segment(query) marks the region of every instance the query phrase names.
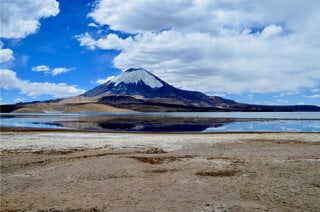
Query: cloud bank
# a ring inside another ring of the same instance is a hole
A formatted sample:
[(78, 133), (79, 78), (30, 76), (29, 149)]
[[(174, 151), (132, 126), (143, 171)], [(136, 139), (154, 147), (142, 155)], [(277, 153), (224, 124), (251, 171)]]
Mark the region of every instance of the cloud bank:
[[(55, 0), (27, 0), (29, 1), (21, 0), (1, 0), (1, 23), (0, 38), (9, 39), (22, 39), (37, 32), (40, 26), (40, 19), (56, 16), (60, 12), (59, 7), (59, 3)], [(0, 69), (0, 89), (16, 89), (20, 90), (20, 93), (33, 97), (37, 97), (43, 95), (50, 95), (55, 98), (59, 98), (73, 96), (81, 94), (85, 92), (85, 90), (77, 88), (77, 86), (64, 83), (34, 82), (32, 82), (18, 78), (15, 71), (7, 69)], [(45, 65), (39, 65), (41, 66), (32, 67), (32, 71), (48, 73), (54, 76), (57, 75), (68, 72), (75, 68), (66, 68), (60, 67), (51, 69), (51, 68)], [(14, 59), (12, 49), (3, 49), (3, 42), (0, 40), (0, 63), (9, 61)], [(19, 97), (15, 100), (18, 101)]]
[(1, 24), (0, 37), (3, 38), (17, 39), (22, 38), (34, 33), (39, 29), (40, 25), (39, 19), (46, 18), (52, 16), (56, 16), (59, 12), (59, 3), (54, 0), (27, 0), (29, 1), (21, 0), (1, 0)]
[(314, 88), (320, 85), (320, 62), (318, 58), (320, 54), (320, 12), (320, 1), (314, 0), (305, 1), (301, 0), (293, 0), (289, 2), (284, 0), (263, 0), (259, 1), (243, 0), (227, 0), (205, 1), (201, 0), (159, 1), (136, 0), (124, 1), (100, 0), (89, 15), (97, 25), (103, 26), (108, 25), (112, 30), (130, 33), (129, 37), (123, 38), (114, 33), (107, 34), (101, 37), (95, 37), (89, 33), (85, 33), (77, 37), (81, 46), (85, 46), (90, 49), (120, 50), (121, 52), (114, 60), (114, 66), (123, 70), (132, 67), (143, 67), (152, 71), (171, 84), (185, 89), (200, 90), (204, 92), (227, 92), (234, 93), (245, 92), (260, 93), (294, 91), (304, 88)]
[(24, 80), (21, 79), (16, 76), (16, 72), (6, 69), (0, 69), (0, 77), (1, 79), (0, 84), (0, 88), (3, 89), (16, 89), (20, 90), (21, 94), (25, 94), (31, 97), (35, 97), (43, 95), (51, 95), (56, 98), (59, 98), (72, 96), (79, 95), (85, 92), (85, 90), (77, 88), (76, 86), (72, 85), (68, 85), (64, 83), (60, 83), (38, 82), (31, 82)]

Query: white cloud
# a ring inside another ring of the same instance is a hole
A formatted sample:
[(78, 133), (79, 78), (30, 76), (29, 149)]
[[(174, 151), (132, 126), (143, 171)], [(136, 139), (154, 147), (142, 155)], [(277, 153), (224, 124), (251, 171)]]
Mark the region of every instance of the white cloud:
[(304, 96), (305, 98), (316, 99), (316, 98), (320, 98), (320, 94), (315, 94), (308, 96)]
[[(96, 7), (94, 11), (88, 15), (92, 17), (95, 21), (101, 25), (109, 25), (113, 29), (129, 32), (138, 32), (152, 30), (158, 30), (161, 20), (167, 19), (161, 12), (165, 10), (163, 7), (165, 3), (162, 5), (158, 5), (157, 12), (153, 9), (151, 9), (152, 3), (149, 3), (149, 6), (145, 1), (135, 0), (125, 2), (123, 1), (97, 1)], [(153, 13), (155, 17), (158, 13), (159, 14), (157, 23), (154, 20)], [(158, 3), (155, 1), (153, 3), (157, 4), (164, 2), (162, 1)], [(172, 1), (171, 2), (176, 5), (177, 1)], [(148, 14), (148, 17), (144, 18), (145, 14)], [(171, 12), (166, 14), (170, 16)], [(165, 23), (162, 28), (166, 27)], [(149, 8), (149, 12), (145, 11)], [(120, 12), (123, 15), (119, 15)]]
[(96, 82), (96, 83), (101, 84), (103, 84), (107, 82), (116, 78), (116, 76), (110, 76), (104, 79), (98, 79)]
[[(147, 33), (135, 40), (135, 42), (126, 46), (124, 51), (114, 59), (114, 66), (124, 70), (131, 67), (144, 67), (149, 70), (153, 71), (163, 79), (175, 85), (186, 89), (199, 90), (206, 92), (212, 91), (221, 92), (240, 92), (244, 91), (257, 92), (274, 92), (290, 90), (297, 90), (301, 87), (311, 87), (316, 85), (320, 78), (319, 70), (314, 68), (315, 64), (320, 64), (316, 56), (320, 53), (319, 50), (311, 49), (292, 43), (288, 40), (284, 40), (280, 38), (269, 41), (255, 35), (248, 35), (212, 36), (202, 33), (184, 33), (172, 31), (166, 31), (159, 34)], [(290, 53), (281, 45), (290, 46)], [(295, 63), (291, 61), (295, 57), (299, 62)], [(105, 47), (100, 44), (100, 48)], [(305, 54), (300, 54), (302, 50)]]
[(4, 42), (0, 41), (0, 63), (2, 63), (13, 60), (14, 59), (13, 52), (11, 49), (4, 49), (3, 47), (3, 43)]
[(273, 25), (284, 24), (290, 29), (300, 29), (303, 31), (310, 26), (302, 25), (311, 21), (318, 25), (317, 19), (313, 19), (318, 15), (319, 0), (308, 0), (307, 2), (302, 0), (291, 0), (289, 4), (287, 0), (262, 0), (258, 1), (246, 0), (217, 0), (213, 1), (203, 0), (181, 0), (177, 1), (167, 0), (160, 1), (138, 0), (130, 0), (132, 1), (120, 0), (116, 1), (110, 0), (98, 0), (95, 8), (88, 16), (93, 18), (99, 25), (109, 25), (111, 29), (132, 33), (156, 32), (165, 29), (171, 28), (178, 31), (193, 32), (195, 31), (213, 34), (218, 34), (224, 29), (240, 29)]
[(286, 100), (282, 99), (277, 99), (277, 104), (286, 105), (288, 105), (290, 103)]
[(292, 92), (288, 92), (282, 93), (278, 96), (282, 97), (296, 95), (300, 94), (300, 92), (298, 91), (294, 91)]
[(96, 46), (102, 49), (110, 49), (125, 50), (128, 46), (132, 45), (133, 41), (131, 37), (124, 39), (119, 38), (116, 34), (108, 34), (105, 38), (97, 40)]
[(98, 25), (92, 22), (87, 25), (94, 28), (98, 28)]
[(16, 77), (16, 73), (14, 71), (6, 69), (0, 69), (0, 74), (1, 78), (0, 83), (0, 88), (7, 89), (22, 87), (24, 85), (19, 85), (25, 83), (26, 82), (22, 81)]
[(14, 101), (15, 103), (16, 101), (16, 103), (25, 101), (25, 99), (20, 97), (17, 97)]
[(264, 28), (261, 34), (262, 37), (267, 38), (273, 37), (279, 35), (282, 31), (283, 33), (283, 28), (281, 26), (277, 26), (272, 24), (273, 25), (270, 25)]
[(75, 69), (76, 68), (67, 68), (61, 67), (55, 68), (51, 70), (51, 68), (49, 66), (45, 65), (40, 65), (38, 66), (32, 67), (32, 71), (39, 72), (43, 72), (48, 74), (48, 73), (52, 75), (53, 76), (60, 75), (58, 74), (66, 73)]
[(24, 80), (19, 79), (16, 75), (16, 72), (6, 69), (0, 69), (0, 88), (5, 89), (19, 89), (21, 93), (21, 94), (25, 94), (32, 97), (36, 97), (42, 95), (50, 95), (54, 97), (55, 98), (59, 98), (72, 96), (79, 95), (85, 92), (85, 90), (77, 88), (77, 86), (73, 85), (68, 85), (64, 83), (60, 83), (38, 82), (31, 82)]
[(210, 94), (210, 96), (217, 96), (222, 97), (226, 97), (226, 95), (222, 93), (217, 93), (213, 94)]
[(32, 67), (32, 71), (39, 72), (43, 72), (48, 73), (50, 70), (49, 66), (45, 65), (40, 65), (38, 66)]
[(320, 89), (318, 88), (314, 88), (316, 89), (312, 89), (311, 92), (313, 94), (309, 95), (304, 95), (304, 98), (313, 99), (320, 99)]
[(114, 60), (114, 66), (123, 70), (132, 67), (143, 67), (155, 73), (165, 80), (174, 85), (182, 88), (207, 92), (244, 92), (259, 93), (296, 91), (302, 88), (313, 88), (319, 85), (320, 79), (320, 62), (318, 58), (320, 54), (320, 12), (320, 1), (314, 0), (307, 1), (293, 0), (289, 2), (282, 0), (272, 0), (254, 1), (248, 0), (210, 1), (192, 0), (170, 1), (154, 1), (140, 0), (124, 1), (101, 0), (96, 3), (96, 7), (89, 15), (100, 25), (109, 25), (111, 29), (135, 34), (125, 39), (120, 38), (115, 34), (109, 34), (95, 40), (88, 32), (77, 37), (81, 46), (86, 46), (91, 49), (114, 49), (122, 51)]
[(66, 73), (73, 70), (75, 68), (65, 68), (59, 67), (61, 68), (54, 68), (52, 71), (52, 75), (54, 76), (64, 73)]
[(84, 34), (76, 36), (77, 40), (80, 41), (80, 46), (85, 46), (89, 48), (90, 49), (94, 50), (96, 47), (96, 45), (97, 41), (92, 38), (89, 34), (90, 33), (84, 33)]
[[(112, 33), (107, 35), (106, 37), (95, 40), (87, 33), (85, 33), (85, 34), (77, 36), (76, 36), (78, 41), (80, 41), (80, 45), (82, 46), (86, 46), (90, 49), (94, 49), (97, 47), (101, 49), (108, 49), (125, 50), (128, 46), (133, 45), (134, 42), (132, 38), (131, 37), (125, 38), (127, 39), (122, 39), (115, 34)], [(140, 36), (135, 36), (138, 37)]]
[(318, 88), (314, 88), (316, 89), (312, 89), (311, 92), (314, 93), (320, 93), (320, 89)]
[(52, 16), (56, 16), (59, 12), (59, 3), (54, 0), (27, 0), (29, 1), (21, 0), (1, 0), (1, 24), (0, 37), (5, 38), (23, 38), (31, 34), (36, 33), (40, 26), (39, 20), (42, 18), (46, 18)]

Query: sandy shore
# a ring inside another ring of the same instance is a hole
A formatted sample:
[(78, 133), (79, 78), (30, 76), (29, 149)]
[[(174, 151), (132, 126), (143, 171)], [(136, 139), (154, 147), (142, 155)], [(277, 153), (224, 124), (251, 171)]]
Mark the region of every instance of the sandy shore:
[(1, 132), (1, 211), (169, 211), (293, 211), (320, 211), (320, 133), (231, 133), (209, 134), (147, 134), (71, 132), (19, 131), (6, 130)]

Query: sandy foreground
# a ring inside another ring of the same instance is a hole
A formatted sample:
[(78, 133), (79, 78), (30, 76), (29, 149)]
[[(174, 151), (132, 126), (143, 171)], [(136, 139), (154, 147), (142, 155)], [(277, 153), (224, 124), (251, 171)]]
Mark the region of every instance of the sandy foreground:
[(144, 134), (47, 131), (19, 131), (3, 130), (1, 134), (1, 211), (169, 211), (320, 211), (320, 133), (230, 133), (208, 134)]

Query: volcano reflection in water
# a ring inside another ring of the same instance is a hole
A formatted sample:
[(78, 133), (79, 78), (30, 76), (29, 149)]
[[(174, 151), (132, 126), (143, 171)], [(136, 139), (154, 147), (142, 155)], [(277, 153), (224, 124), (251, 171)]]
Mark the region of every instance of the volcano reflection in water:
[[(211, 114), (187, 113), (178, 114), (166, 113), (153, 114), (147, 113), (125, 113), (121, 114), (113, 113), (103, 114), (90, 113), (50, 114), (1, 114), (1, 127), (16, 127), (39, 128), (45, 129), (49, 128), (58, 129), (93, 130), (111, 132), (249, 132), (261, 131), (272, 132), (320, 132), (320, 118), (318, 113), (298, 115), (300, 114), (289, 114), (290, 117), (284, 117), (283, 114), (269, 113), (264, 114), (260, 113), (256, 115), (258, 117), (251, 117), (256, 114), (250, 113), (246, 115), (245, 113), (238, 114), (228, 113)], [(281, 118), (274, 118), (275, 115)], [(294, 115), (299, 117), (291, 117)]]

